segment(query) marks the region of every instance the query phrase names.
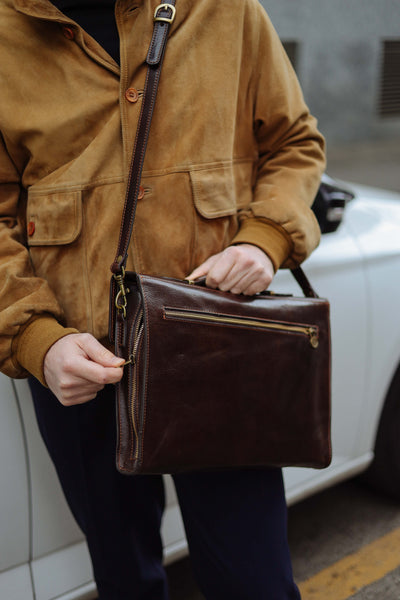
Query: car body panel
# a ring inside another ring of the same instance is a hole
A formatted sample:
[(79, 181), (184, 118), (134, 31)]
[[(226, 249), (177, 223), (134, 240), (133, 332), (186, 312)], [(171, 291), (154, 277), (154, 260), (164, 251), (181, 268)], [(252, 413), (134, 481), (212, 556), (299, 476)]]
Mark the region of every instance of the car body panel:
[[(0, 572), (0, 598), (6, 600), (35, 600), (32, 586), (30, 568), (28, 563)], [(1, 543), (1, 548), (3, 551), (3, 543)]]
[(39, 558), (35, 559), (32, 564), (32, 576), (35, 592), (35, 600), (51, 600), (59, 597), (60, 593), (64, 593), (71, 590), (71, 583), (73, 580), (75, 588), (80, 588), (79, 593), (92, 593), (92, 597), (96, 597), (91, 565), (86, 543), (82, 540), (81, 542), (68, 546)]
[(19, 408), (10, 380), (3, 376), (0, 380), (0, 392), (1, 396), (0, 409), (0, 471), (1, 475), (0, 492), (0, 531), (1, 549), (6, 551), (0, 551), (0, 571), (6, 570), (26, 562), (30, 559), (30, 526), (29, 503), (28, 470), (26, 459), (24, 437)]
[[(30, 505), (32, 524), (32, 533), (31, 554), (33, 560), (46, 554), (56, 551), (62, 547), (72, 545), (82, 539), (82, 534), (65, 503), (64, 495), (59, 485), (54, 486), (55, 470), (45, 448), (36, 423), (36, 419), (27, 380), (14, 380), (14, 386), (18, 396), (25, 433), (30, 466)], [(47, 526), (49, 522), (53, 523), (51, 529)], [(48, 494), (48, 489), (52, 489), (52, 495)]]
[(371, 190), (362, 186), (354, 186), (358, 199), (352, 212), (351, 229), (363, 256), (369, 308), (368, 313), (368, 352), (366, 398), (364, 404), (364, 411), (360, 417), (358, 438), (359, 446), (357, 450), (360, 453), (373, 447), (379, 421), (379, 417), (391, 382), (396, 371), (400, 364), (400, 330), (398, 317), (400, 302), (400, 204), (398, 195), (380, 190)]

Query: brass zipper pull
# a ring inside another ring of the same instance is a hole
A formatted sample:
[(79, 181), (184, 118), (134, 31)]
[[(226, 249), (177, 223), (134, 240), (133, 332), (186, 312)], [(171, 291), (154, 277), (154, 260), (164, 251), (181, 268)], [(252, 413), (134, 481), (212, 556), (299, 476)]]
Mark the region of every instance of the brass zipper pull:
[(143, 323), (142, 319), (140, 319), (136, 328), (133, 351), (129, 356), (129, 357), (121, 366), (123, 367), (129, 364), (135, 365), (136, 363), (136, 355), (138, 348), (139, 343), (141, 338), (141, 334), (143, 330)]
[(316, 329), (312, 328), (308, 328), (307, 334), (308, 334), (310, 342), (310, 344), (313, 348), (317, 348), (319, 345), (319, 339), (318, 332)]
[(121, 365), (119, 366), (123, 367), (129, 364), (135, 364), (135, 357), (132, 353), (129, 357), (130, 358)]

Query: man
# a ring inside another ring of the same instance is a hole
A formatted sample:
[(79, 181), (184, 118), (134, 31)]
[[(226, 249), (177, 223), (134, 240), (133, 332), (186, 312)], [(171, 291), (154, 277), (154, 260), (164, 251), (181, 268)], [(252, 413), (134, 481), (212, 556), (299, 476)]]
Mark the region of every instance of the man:
[[(165, 600), (167, 592), (159, 530), (164, 501), (161, 477), (124, 477), (115, 471), (113, 386), (122, 376), (121, 360), (114, 356), (107, 341), (109, 265), (114, 257), (128, 171), (147, 71), (144, 62), (151, 36), (156, 2), (149, 0), (105, 2), (0, 0), (1, 95), (0, 100), (0, 309), (0, 362), (2, 371), (15, 378), (29, 375), (39, 425), (73, 513), (86, 536), (101, 600), (144, 599)], [(171, 28), (147, 152), (128, 268), (142, 272), (180, 277), (207, 275), (207, 284), (233, 293), (253, 294), (266, 288), (279, 266), (295, 266), (305, 259), (319, 241), (319, 230), (310, 208), (324, 166), (323, 141), (306, 107), (294, 73), (265, 12), (255, 0), (177, 0), (177, 14)], [(293, 582), (286, 539), (284, 495), (280, 470), (263, 470), (174, 476), (196, 576), (206, 599), (299, 599), (298, 590)]]

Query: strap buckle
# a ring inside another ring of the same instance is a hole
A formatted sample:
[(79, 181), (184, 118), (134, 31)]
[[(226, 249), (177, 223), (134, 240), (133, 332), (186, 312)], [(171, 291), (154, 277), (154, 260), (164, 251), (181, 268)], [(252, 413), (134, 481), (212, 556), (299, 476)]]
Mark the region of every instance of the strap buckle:
[(125, 272), (124, 267), (121, 267), (121, 274), (114, 274), (113, 276), (116, 282), (119, 287), (119, 290), (115, 298), (115, 306), (120, 316), (125, 319), (126, 317), (127, 299), (127, 295), (129, 292), (129, 288), (126, 288), (124, 284)]
[[(154, 13), (154, 17), (153, 18), (154, 22), (164, 22), (170, 24), (172, 24), (175, 18), (176, 14), (176, 9), (174, 5), (166, 3), (164, 3), (157, 6)], [(170, 11), (172, 11), (171, 12), (170, 16), (158, 16), (158, 12), (163, 10)]]

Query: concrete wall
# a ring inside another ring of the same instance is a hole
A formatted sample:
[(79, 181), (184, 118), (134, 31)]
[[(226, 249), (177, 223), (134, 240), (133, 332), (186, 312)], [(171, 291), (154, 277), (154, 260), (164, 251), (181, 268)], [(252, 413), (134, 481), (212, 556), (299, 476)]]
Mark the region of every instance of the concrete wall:
[(357, 141), (395, 138), (400, 136), (400, 117), (381, 118), (378, 108), (382, 53), (382, 41), (386, 39), (400, 39), (400, 0), (395, 0), (261, 0), (282, 40), (295, 40), (299, 42), (297, 71), (307, 101), (313, 114), (319, 119), (320, 128), (330, 142)]

